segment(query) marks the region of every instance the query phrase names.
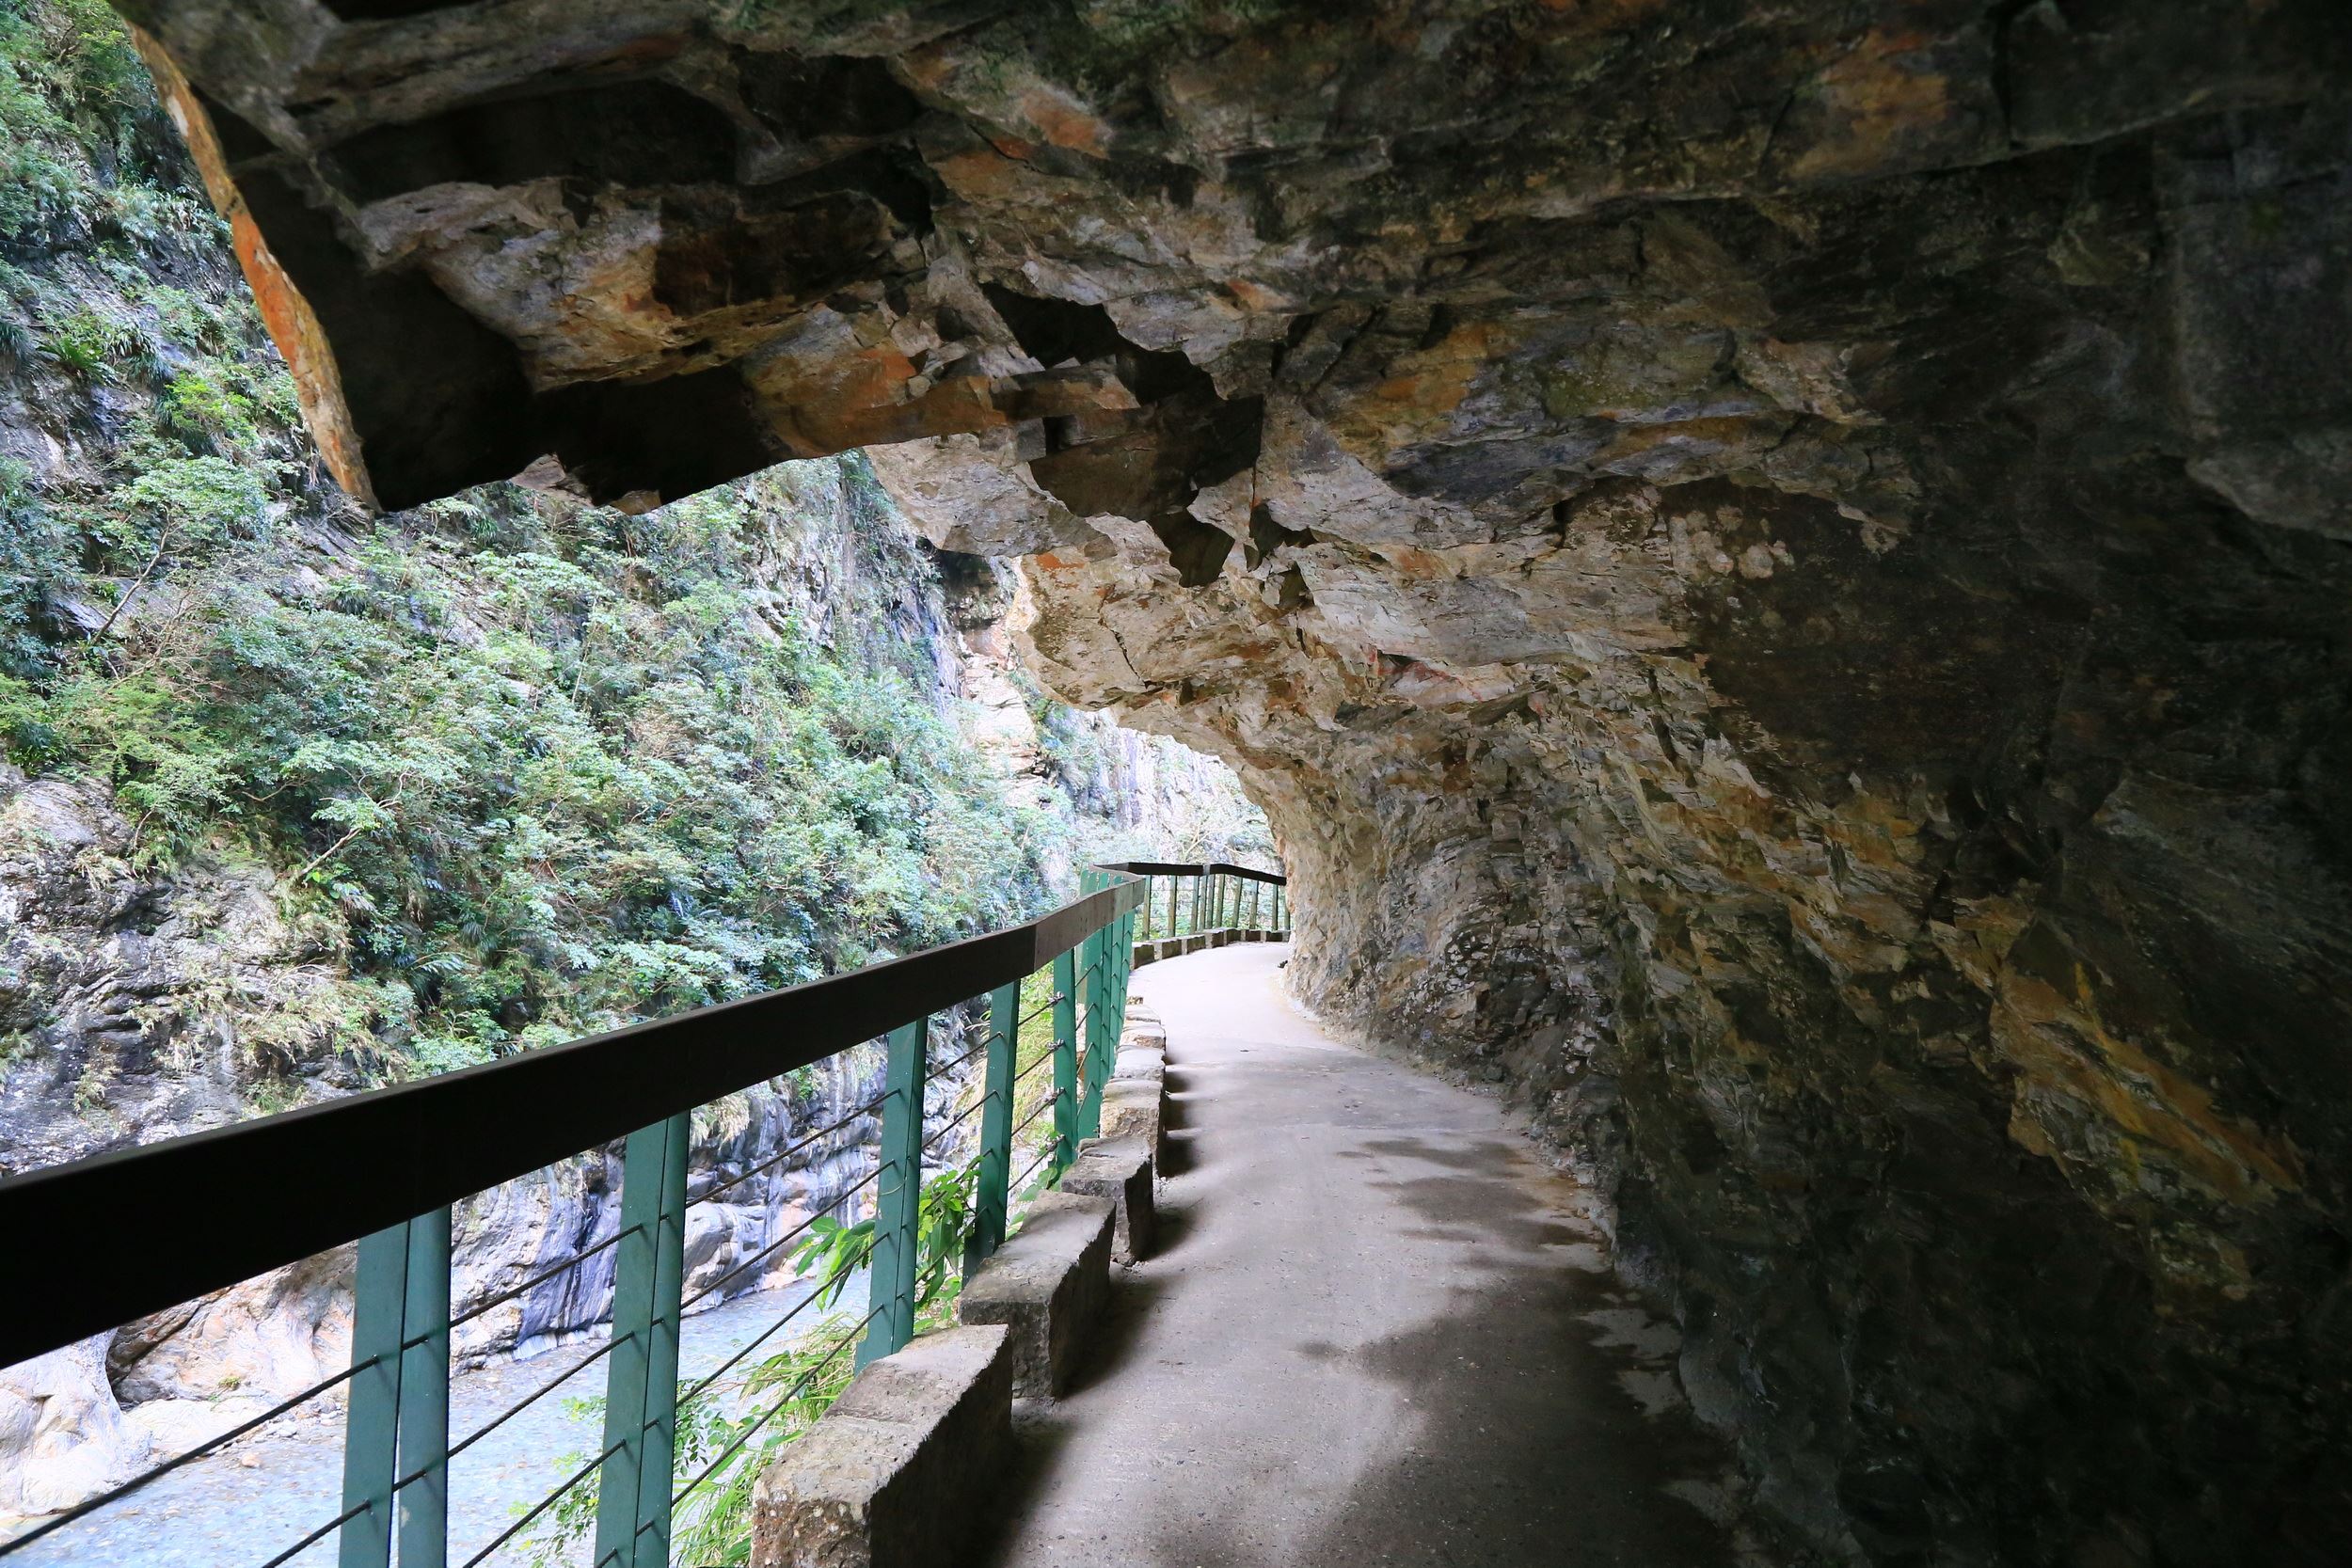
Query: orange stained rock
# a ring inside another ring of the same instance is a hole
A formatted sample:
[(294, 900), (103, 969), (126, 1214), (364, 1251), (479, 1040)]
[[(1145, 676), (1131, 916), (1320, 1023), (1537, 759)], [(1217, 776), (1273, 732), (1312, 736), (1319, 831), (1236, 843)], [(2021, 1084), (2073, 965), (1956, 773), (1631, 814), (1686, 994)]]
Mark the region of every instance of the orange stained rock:
[(1812, 79), (1814, 96), (1835, 123), (1835, 133), (1821, 138), (1789, 165), (1789, 173), (1801, 179), (1874, 174), (1907, 166), (1919, 149), (1947, 144), (1955, 130), (1966, 131), (1947, 76), (1932, 69), (1927, 53), (1944, 40), (1932, 35), (1879, 28), (1867, 32)]
[(2157, 1060), (2140, 1046), (2113, 1033), (2099, 1015), (2093, 980), (2080, 964), (2074, 966), (2071, 993), (2011, 964), (2003, 971), (1995, 1001), (1993, 1031), (2005, 1055), (2025, 1070), (2011, 1112), (2010, 1136), (2034, 1151), (2055, 1156), (2063, 1146), (2028, 1110), (2028, 1088), (2058, 1092), (2087, 1106), (2131, 1139), (2165, 1151), (2180, 1168), (2233, 1204), (2246, 1205), (2303, 1187), (2302, 1160), (2290, 1143), (2217, 1108), (2212, 1091)]
[(373, 510), (378, 505), (364, 463), (361, 443), (350, 417), (334, 352), (311, 307), (275, 257), (252, 217), (231, 175), (211, 118), (168, 55), (146, 33), (133, 26), (132, 37), (155, 83), (163, 105), (184, 139), (213, 204), (230, 223), (233, 247), (266, 329), (289, 366), (305, 418), (327, 469), (344, 492)]
[(1009, 140), (943, 154), (934, 154), (925, 161), (955, 196), (968, 201), (983, 201), (993, 198), (1009, 198), (1020, 196), (1029, 183), (1025, 160), (1031, 148)]
[(1464, 401), (1478, 372), (1487, 366), (1498, 331), (1492, 324), (1470, 321), (1456, 325), (1437, 345), (1401, 356), (1391, 368), (1398, 372), (1377, 386), (1374, 394), (1382, 401), (1434, 412), (1453, 412)]
[(1084, 103), (1058, 87), (1041, 82), (1020, 96), (1019, 111), (1042, 133), (1045, 140), (1055, 146), (1100, 158), (1107, 153), (1112, 135), (1111, 127)]

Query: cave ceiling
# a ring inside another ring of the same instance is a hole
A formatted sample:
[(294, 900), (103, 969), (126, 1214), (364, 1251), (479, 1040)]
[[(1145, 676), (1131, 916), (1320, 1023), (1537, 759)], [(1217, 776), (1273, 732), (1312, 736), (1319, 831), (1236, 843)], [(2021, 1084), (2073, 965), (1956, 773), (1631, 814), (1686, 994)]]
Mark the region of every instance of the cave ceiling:
[(1063, 696), (1224, 754), (1268, 809), (1301, 887), (1297, 986), (1338, 1017), (1505, 1085), (1618, 1204), (1626, 1256), (1682, 1313), (1692, 1399), (1742, 1438), (1767, 1501), (1822, 1551), (1888, 1562), (2144, 1562), (2321, 1561), (2352, 1529), (2352, 33), (2342, 0), (1431, 3), (419, 4), (412, 0), (125, 0), (344, 489), (390, 509), (510, 475), (640, 510), (786, 459), (858, 449), (936, 545), (1025, 560), (1029, 662)]

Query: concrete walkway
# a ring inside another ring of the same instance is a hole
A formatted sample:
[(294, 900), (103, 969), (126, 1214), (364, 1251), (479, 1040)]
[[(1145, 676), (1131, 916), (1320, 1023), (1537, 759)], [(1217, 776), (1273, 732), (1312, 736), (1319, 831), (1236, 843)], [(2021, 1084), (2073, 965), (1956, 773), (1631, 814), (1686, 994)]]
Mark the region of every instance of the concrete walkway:
[(1097, 1360), (1070, 1397), (1018, 1418), (1022, 1459), (993, 1536), (975, 1560), (1004, 1568), (1350, 1568), (1374, 1563), (1661, 1568), (1754, 1562), (1724, 1528), (1726, 1460), (1680, 1407), (1670, 1370), (1675, 1336), (1612, 1284), (1596, 1230), (1576, 1215), (1580, 1189), (1544, 1168), (1490, 1101), (1331, 1041), (1279, 989), (1285, 946), (1237, 946), (1144, 967), (1134, 984), (1167, 1022), (1175, 1148), (1162, 1196), (1160, 1254), (1125, 1276)]

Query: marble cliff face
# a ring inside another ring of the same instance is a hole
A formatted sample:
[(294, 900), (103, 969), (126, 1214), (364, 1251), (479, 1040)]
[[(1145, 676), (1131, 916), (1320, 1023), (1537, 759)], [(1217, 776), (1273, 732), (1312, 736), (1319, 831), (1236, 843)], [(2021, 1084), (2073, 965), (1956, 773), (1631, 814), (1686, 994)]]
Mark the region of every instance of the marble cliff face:
[(1615, 1194), (1624, 1259), (1677, 1305), (1693, 1402), (1740, 1435), (1767, 1503), (1824, 1555), (1891, 1564), (2332, 1562), (2352, 1532), (2352, 728), (2345, 723), (2352, 537), (2352, 34), (2336, 1), (1454, 4), (797, 4), (130, 0), (342, 482), (389, 507), (510, 473), (641, 507), (783, 458), (862, 446), (935, 543), (1026, 560), (1032, 666), (1057, 693), (1229, 758), (1271, 815), (1301, 886), (1300, 990), (1337, 1018), (1505, 1085)]

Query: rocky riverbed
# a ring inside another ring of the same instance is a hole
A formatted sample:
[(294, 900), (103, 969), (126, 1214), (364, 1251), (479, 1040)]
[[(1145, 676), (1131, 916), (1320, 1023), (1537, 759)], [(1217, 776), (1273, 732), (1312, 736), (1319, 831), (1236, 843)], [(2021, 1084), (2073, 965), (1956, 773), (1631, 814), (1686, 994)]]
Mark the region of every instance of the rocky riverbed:
[[(10, 1568), (251, 1568), (342, 1513), (342, 1419), (339, 1412), (322, 1401), (8, 1556)], [(451, 1463), (451, 1560), (466, 1561), (567, 1477), (600, 1442), (600, 1415), (572, 1402), (602, 1392), (597, 1373), (566, 1379), (604, 1340), (598, 1334), (526, 1357), (497, 1356), (452, 1380), (452, 1440), (458, 1441), (535, 1392), (564, 1379), (565, 1383)], [(681, 1345), (681, 1377), (691, 1381), (705, 1376), (802, 1304), (813, 1287), (802, 1283), (741, 1296), (687, 1320)], [(566, 1564), (565, 1557), (538, 1543), (542, 1532), (534, 1526), (487, 1560), (498, 1565)], [(754, 1357), (773, 1354), (803, 1336), (824, 1314), (812, 1307), (757, 1347)], [(314, 1567), (336, 1560), (332, 1536), (288, 1561)], [(850, 1281), (844, 1303), (864, 1300), (864, 1275)]]

